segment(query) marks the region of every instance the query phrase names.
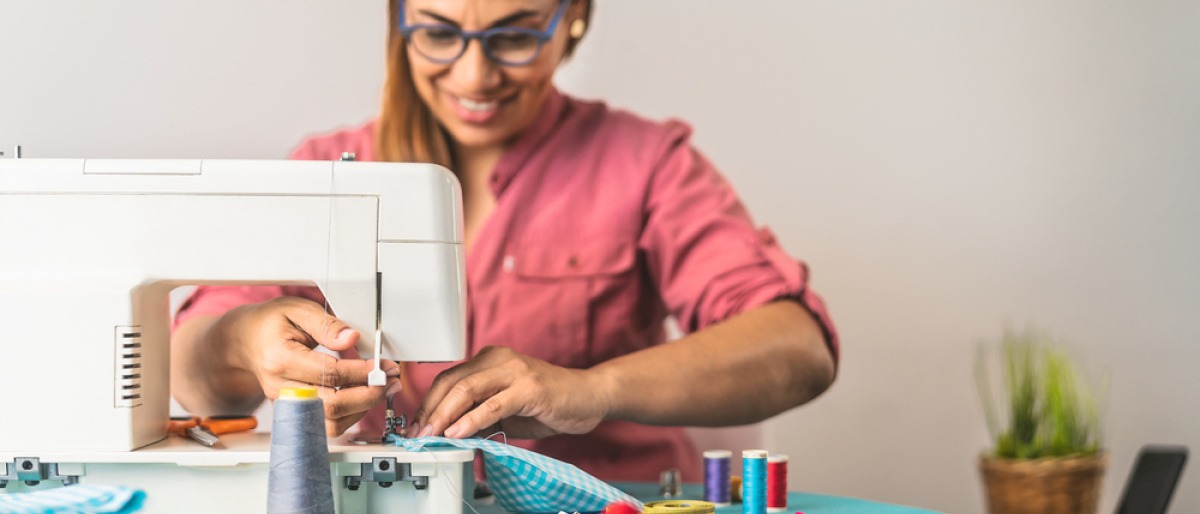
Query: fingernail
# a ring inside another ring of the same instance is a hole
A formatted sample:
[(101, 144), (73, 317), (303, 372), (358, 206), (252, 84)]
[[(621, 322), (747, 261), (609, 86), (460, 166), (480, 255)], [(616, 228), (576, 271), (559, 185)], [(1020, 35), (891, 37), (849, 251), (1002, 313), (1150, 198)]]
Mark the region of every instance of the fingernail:
[(418, 437), (420, 426), (415, 421), (412, 425), (408, 426), (405, 430), (405, 435), (408, 437)]
[(396, 377), (400, 376), (400, 369), (398, 368), (391, 368), (385, 371), (386, 376), (392, 377)]
[(354, 331), (348, 327), (341, 330), (338, 334), (336, 338), (338, 342), (344, 343), (348, 342), (350, 338)]
[(445, 436), (449, 438), (454, 438), (458, 437), (459, 433), (462, 429), (456, 424), (448, 428), (444, 433)]
[(432, 426), (425, 426), (421, 431), (419, 435), (419, 437), (425, 437), (433, 435), (433, 430)]
[(388, 385), (385, 394), (388, 396), (392, 396), (398, 393), (402, 390), (402, 382), (396, 381)]

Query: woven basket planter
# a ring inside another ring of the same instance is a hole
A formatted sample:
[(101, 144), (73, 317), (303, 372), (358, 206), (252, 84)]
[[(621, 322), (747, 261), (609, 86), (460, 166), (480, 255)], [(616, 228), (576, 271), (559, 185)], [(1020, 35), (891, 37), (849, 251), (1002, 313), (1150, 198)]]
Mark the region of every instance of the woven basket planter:
[(979, 464), (986, 492), (989, 514), (1094, 514), (1097, 509), (1101, 481), (1107, 462), (1105, 453), (1090, 457), (1044, 458), (1038, 459), (1005, 459), (982, 455)]

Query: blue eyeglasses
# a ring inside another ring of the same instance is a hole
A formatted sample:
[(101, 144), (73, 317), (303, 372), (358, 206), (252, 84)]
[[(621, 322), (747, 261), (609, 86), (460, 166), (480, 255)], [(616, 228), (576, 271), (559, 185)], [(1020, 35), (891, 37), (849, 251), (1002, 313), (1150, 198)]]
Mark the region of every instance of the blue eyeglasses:
[(479, 40), (485, 56), (494, 62), (507, 66), (520, 66), (529, 64), (537, 58), (543, 45), (550, 40), (563, 16), (571, 0), (562, 0), (548, 28), (544, 31), (518, 27), (498, 27), (480, 31), (464, 31), (457, 27), (446, 24), (428, 24), (406, 25), (405, 16), (405, 3), (401, 1), (399, 7), (399, 31), (417, 52), (430, 61), (441, 64), (450, 64), (463, 55), (470, 40)]

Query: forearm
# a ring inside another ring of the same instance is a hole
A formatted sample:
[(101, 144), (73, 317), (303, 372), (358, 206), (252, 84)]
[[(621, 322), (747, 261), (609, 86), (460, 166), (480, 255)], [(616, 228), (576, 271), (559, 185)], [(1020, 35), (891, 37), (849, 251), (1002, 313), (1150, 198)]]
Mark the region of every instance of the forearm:
[(803, 307), (793, 301), (778, 301), (752, 310), (672, 343), (661, 345), (605, 362), (588, 371), (603, 390), (608, 401), (609, 419), (620, 419), (658, 425), (717, 426), (757, 422), (813, 399), (824, 391), (833, 382), (835, 366), (818, 324)]
[(233, 322), (231, 313), (221, 317), (198, 316), (185, 320), (173, 331), (171, 345), (171, 391), (176, 400), (187, 410), (198, 415), (224, 415), (247, 414), (253, 411), (264, 399), (263, 391), (254, 374), (241, 365), (231, 342), (233, 338), (222, 336), (232, 329), (228, 326)]

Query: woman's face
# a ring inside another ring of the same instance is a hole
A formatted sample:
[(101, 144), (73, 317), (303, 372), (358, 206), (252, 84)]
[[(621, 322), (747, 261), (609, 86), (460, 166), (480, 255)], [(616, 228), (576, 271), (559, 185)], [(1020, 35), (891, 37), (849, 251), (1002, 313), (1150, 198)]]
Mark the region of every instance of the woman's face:
[[(479, 40), (470, 40), (464, 52), (455, 62), (441, 64), (431, 61), (418, 52), (412, 44), (407, 45), (413, 82), (420, 96), (459, 146), (471, 148), (505, 146), (534, 120), (551, 86), (553, 75), (564, 54), (570, 23), (580, 15), (573, 6), (564, 15), (551, 39), (543, 45), (537, 57), (527, 65), (505, 66), (488, 59)], [(408, 0), (405, 6), (406, 25), (439, 24), (454, 26), (465, 31), (478, 31), (500, 27), (517, 27), (542, 31), (547, 29), (560, 4), (558, 0)]]

